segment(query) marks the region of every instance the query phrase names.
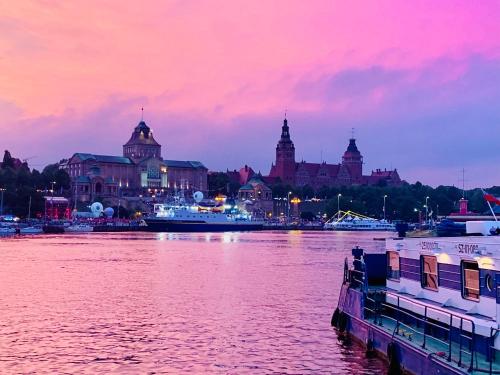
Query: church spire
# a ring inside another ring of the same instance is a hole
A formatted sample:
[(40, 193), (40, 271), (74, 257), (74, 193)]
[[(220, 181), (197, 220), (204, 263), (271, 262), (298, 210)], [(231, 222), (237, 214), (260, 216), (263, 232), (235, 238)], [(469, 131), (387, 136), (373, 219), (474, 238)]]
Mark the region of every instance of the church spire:
[(290, 138), (289, 128), (288, 125), (286, 115), (283, 122), (281, 137), (282, 140), (289, 140)]

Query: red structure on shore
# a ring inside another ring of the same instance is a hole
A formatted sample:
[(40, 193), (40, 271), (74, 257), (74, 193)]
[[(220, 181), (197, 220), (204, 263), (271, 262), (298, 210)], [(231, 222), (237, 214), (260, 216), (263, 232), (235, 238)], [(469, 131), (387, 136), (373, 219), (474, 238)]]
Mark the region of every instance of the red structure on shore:
[(71, 211), (69, 206), (69, 202), (67, 198), (62, 197), (44, 196), (45, 202), (45, 218), (47, 219), (56, 220), (67, 219), (67, 220), (71, 219)]

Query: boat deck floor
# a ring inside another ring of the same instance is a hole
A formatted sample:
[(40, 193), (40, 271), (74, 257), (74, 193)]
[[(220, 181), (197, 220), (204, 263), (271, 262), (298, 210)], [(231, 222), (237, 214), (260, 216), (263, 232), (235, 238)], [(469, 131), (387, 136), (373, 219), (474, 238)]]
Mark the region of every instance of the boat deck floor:
[[(424, 334), (422, 328), (406, 324), (400, 322), (397, 332), (395, 332), (396, 322), (394, 319), (386, 317), (378, 317), (376, 324), (372, 318), (365, 319), (386, 332), (411, 345), (427, 352), (431, 356), (461, 369), (470, 374), (481, 374), (490, 373), (490, 364), (485, 355), (475, 352), (474, 357), (473, 370), (468, 372), (471, 362), (471, 354), (468, 349), (470, 340), (466, 338), (462, 340), (462, 351), (458, 342), (452, 342), (451, 349), (451, 356), (449, 359), (450, 353), (449, 343), (429, 335), (425, 335), (425, 348), (423, 347), (424, 343)], [(492, 374), (496, 373), (500, 374), (500, 356), (497, 357), (492, 366)]]

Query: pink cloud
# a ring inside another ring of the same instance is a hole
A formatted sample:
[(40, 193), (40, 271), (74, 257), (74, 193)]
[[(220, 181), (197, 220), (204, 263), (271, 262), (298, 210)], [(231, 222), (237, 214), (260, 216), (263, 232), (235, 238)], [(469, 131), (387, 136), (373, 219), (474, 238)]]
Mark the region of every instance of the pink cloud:
[[(11, 2), (2, 9), (0, 27), (0, 108), (5, 119), (0, 123), (3, 145), (21, 154), (32, 148), (45, 161), (56, 160), (78, 151), (119, 153), (120, 147), (138, 118), (139, 107), (145, 106), (148, 121), (172, 158), (202, 159), (212, 168), (237, 167), (247, 161), (266, 172), (272, 159), (281, 116), (286, 108), (295, 119), (293, 131), (300, 136), (304, 148), (300, 151), (310, 160), (321, 149), (330, 149), (331, 158), (338, 158), (344, 147), (344, 138), (351, 126), (357, 126), (360, 136), (373, 132), (381, 126), (389, 132), (413, 133), (417, 119), (433, 125), (436, 116), (446, 122), (457, 107), (489, 114), (479, 126), (498, 127), (497, 113), (492, 109), (498, 98), (496, 70), (490, 66), (500, 58), (500, 4), (492, 2), (477, 4), (466, 1), (424, 1), (416, 3), (396, 1), (364, 2), (317, 1), (229, 2), (199, 1), (152, 1), (144, 3), (111, 1), (94, 6), (80, 0), (68, 2)], [(221, 139), (230, 139), (230, 146), (210, 148)], [(345, 134), (332, 146), (335, 132)], [(459, 126), (471, 126), (463, 115)], [(365, 150), (373, 154), (377, 145)], [(376, 153), (387, 160), (393, 156)], [(409, 159), (402, 167), (412, 167)], [(480, 73), (487, 70), (490, 79)]]

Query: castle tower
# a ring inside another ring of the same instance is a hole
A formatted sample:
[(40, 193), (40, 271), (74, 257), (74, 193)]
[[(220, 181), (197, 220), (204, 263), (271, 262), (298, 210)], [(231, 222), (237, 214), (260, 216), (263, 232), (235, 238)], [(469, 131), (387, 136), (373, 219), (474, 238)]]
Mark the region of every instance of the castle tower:
[(349, 140), (349, 144), (342, 158), (342, 165), (347, 167), (350, 173), (351, 177), (351, 183), (362, 183), (362, 170), (363, 158), (356, 145), (356, 141), (353, 137)]
[(271, 171), (271, 175), (275, 177), (279, 177), (283, 183), (293, 185), (295, 184), (295, 169), (296, 165), (295, 160), (295, 150), (294, 145), (290, 137), (289, 129), (286, 117), (283, 122), (281, 137), (276, 148), (276, 157), (275, 164)]
[(157, 143), (153, 136), (151, 129), (146, 124), (142, 119), (134, 130), (128, 142), (123, 147), (123, 153), (124, 157), (128, 157), (135, 162), (142, 160), (149, 157), (161, 158), (161, 145)]

